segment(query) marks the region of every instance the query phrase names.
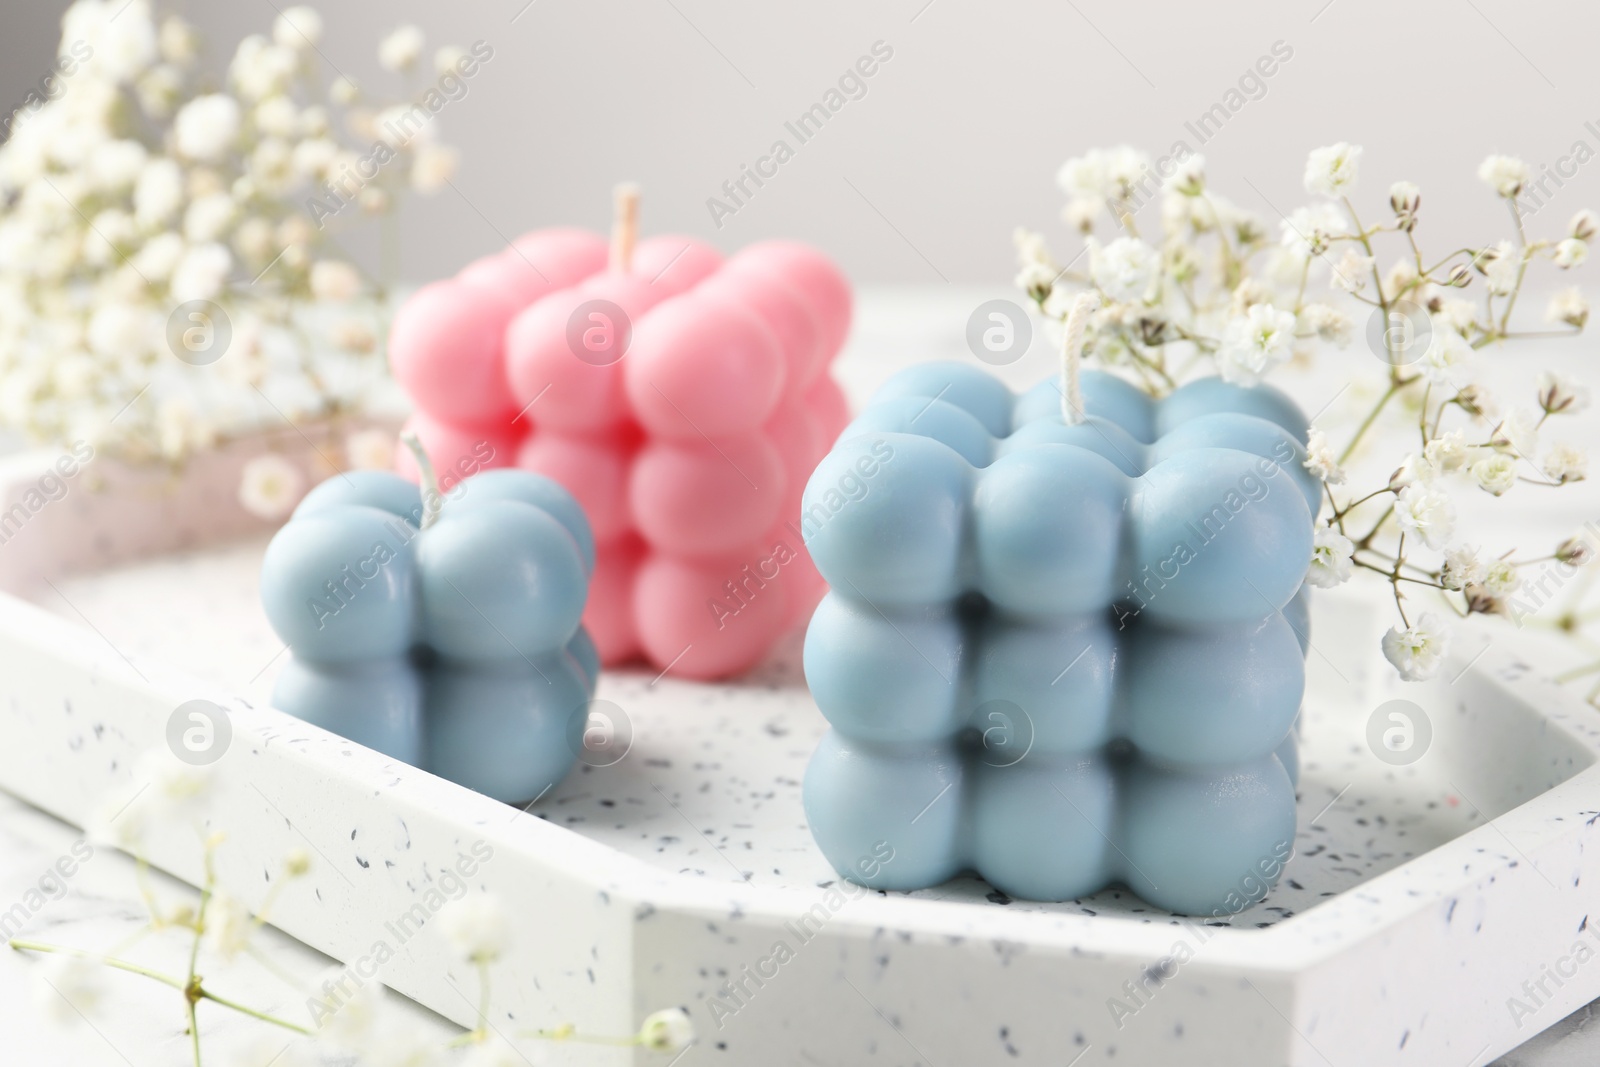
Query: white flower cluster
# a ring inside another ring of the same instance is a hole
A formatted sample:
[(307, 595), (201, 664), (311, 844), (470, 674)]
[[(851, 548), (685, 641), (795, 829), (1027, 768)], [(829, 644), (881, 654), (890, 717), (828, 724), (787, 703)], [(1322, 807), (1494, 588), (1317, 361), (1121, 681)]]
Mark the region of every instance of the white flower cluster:
[[(1357, 315), (1405, 326), (1383, 332), (1372, 369), (1388, 378), (1371, 411), (1338, 448), (1320, 428), (1310, 432), (1303, 466), (1326, 484), (1327, 503), (1318, 519), (1307, 581), (1318, 587), (1337, 586), (1361, 569), (1390, 584), (1401, 622), (1381, 640), (1383, 653), (1405, 679), (1427, 678), (1441, 663), (1450, 637), (1438, 611), (1408, 617), (1404, 601), (1429, 590), (1457, 614), (1511, 614), (1520, 579), (1511, 553), (1483, 564), (1458, 537), (1455, 494), (1477, 490), (1500, 498), (1525, 483), (1555, 486), (1585, 479), (1589, 460), (1581, 447), (1539, 440), (1549, 419), (1584, 412), (1591, 402), (1587, 388), (1548, 372), (1537, 379), (1536, 405), (1501, 411), (1486, 388), (1471, 379), (1478, 350), (1509, 338), (1578, 333), (1587, 324), (1589, 305), (1578, 288), (1563, 288), (1550, 302), (1545, 317), (1563, 329), (1541, 333), (1515, 329), (1510, 318), (1531, 267), (1540, 260), (1566, 272), (1584, 263), (1600, 217), (1584, 209), (1556, 237), (1530, 237), (1516, 202), (1533, 180), (1525, 162), (1490, 155), (1477, 174), (1512, 210), (1514, 237), (1454, 253), (1430, 267), (1416, 242), (1423, 194), (1408, 180), (1390, 184), (1379, 222), (1362, 222), (1354, 202), (1363, 154), (1361, 146), (1341, 142), (1310, 151), (1302, 177), (1312, 201), (1283, 217), (1275, 244), (1261, 222), (1210, 191), (1204, 159), (1180, 145), (1158, 162), (1130, 147), (1092, 150), (1063, 164), (1057, 180), (1070, 199), (1062, 217), (1086, 241), (1087, 271), (1061, 270), (1042, 236), (1019, 228), (1015, 238), (1021, 264), (1017, 282), (1049, 318), (1060, 319), (1085, 287), (1101, 302), (1086, 331), (1085, 354), (1127, 374), (1153, 393), (1164, 394), (1196, 370), (1249, 386), (1321, 344), (1347, 345), (1355, 332), (1351, 316), (1337, 302), (1354, 302)], [(1386, 409), (1415, 419), (1420, 448), (1403, 456), (1390, 477), (1367, 492), (1334, 492), (1352, 479), (1345, 465)], [(1140, 234), (1139, 208), (1160, 198), (1160, 239)], [(1386, 270), (1379, 258), (1379, 240), (1398, 240), (1400, 250)], [(1457, 294), (1480, 277), (1485, 297), (1474, 302)], [(1108, 217), (1117, 234), (1103, 239), (1095, 230)], [(1325, 277), (1330, 296), (1314, 295)]]
[[(0, 146), (0, 424), (42, 441), (81, 440), (135, 459), (174, 459), (281, 418), (302, 422), (358, 408), (384, 370), (377, 351), (387, 293), (336, 252), (337, 228), (316, 226), (304, 204), (337, 175), (353, 169), (373, 142), (383, 104), (371, 103), (346, 79), (321, 86), (315, 48), (324, 27), (311, 7), (282, 8), (268, 34), (239, 41), (220, 87), (198, 67), (200, 37), (183, 18), (153, 15), (149, 0), (77, 0), (62, 17), (58, 94), (14, 116), (12, 137)], [(359, 195), (360, 210), (335, 221), (349, 226), (365, 215), (392, 215), (398, 191), (436, 189), (449, 177), (456, 156), (430, 132), (403, 147)], [(414, 64), (424, 41), (416, 27), (402, 27), (379, 47), (385, 66), (402, 71)]]

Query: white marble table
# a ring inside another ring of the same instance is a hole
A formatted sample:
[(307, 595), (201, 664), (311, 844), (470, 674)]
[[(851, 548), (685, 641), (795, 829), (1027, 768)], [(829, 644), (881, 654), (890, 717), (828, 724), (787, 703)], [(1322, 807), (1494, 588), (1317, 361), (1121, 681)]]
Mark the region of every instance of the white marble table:
[[(0, 951), (0, 1016), (5, 1022), (6, 1063), (160, 1066), (192, 1063), (177, 993), (136, 976), (114, 974), (108, 977), (109, 996), (92, 1024), (61, 1028), (35, 1008), (30, 973), (35, 961), (15, 952)], [(969, 358), (962, 338), (967, 315), (987, 296), (1011, 294), (951, 289), (870, 292), (863, 298), (856, 333), (838, 373), (855, 399), (898, 366), (930, 358)], [(65, 892), (28, 915), (26, 933), (41, 939), (98, 949), (116, 944), (145, 921), (131, 860), (109, 849), (99, 847), (66, 883)], [(0, 793), (0, 916), (23, 897), (82, 835), (74, 828)], [(303, 1011), (304, 994), (284, 982), (286, 976), (306, 983), (334, 961), (269, 928), (258, 941), (263, 959), (241, 959), (216, 979), (229, 996), (268, 1010)], [(286, 1067), (292, 1060), (278, 1031), (205, 1005), (200, 1009), (208, 1063)], [(1558, 1023), (1497, 1063), (1522, 1067), (1575, 1067), (1600, 1062), (1600, 1023), (1592, 1022), (1595, 1004)], [(1551, 529), (1600, 513), (1588, 486), (1529, 500), (1513, 521), (1549, 540)], [(1350, 400), (1340, 389), (1354, 372), (1371, 374), (1377, 366), (1366, 353), (1352, 349), (1345, 364), (1329, 363), (1312, 375), (1291, 375), (1282, 381), (1312, 411), (1333, 398), (1336, 405)], [(139, 946), (140, 960), (181, 972), (186, 942), (174, 932), (154, 936)], [(1053, 360), (1042, 336), (1023, 360), (1003, 371), (1015, 386), (1049, 372)], [(1541, 362), (1585, 379), (1579, 345), (1541, 347)], [(444, 1041), (456, 1031), (450, 1023), (414, 1005), (405, 1005), (412, 1024)], [(155, 892), (171, 902), (193, 894), (178, 883), (154, 875)], [(1585, 433), (1588, 445), (1600, 445), (1600, 434)]]

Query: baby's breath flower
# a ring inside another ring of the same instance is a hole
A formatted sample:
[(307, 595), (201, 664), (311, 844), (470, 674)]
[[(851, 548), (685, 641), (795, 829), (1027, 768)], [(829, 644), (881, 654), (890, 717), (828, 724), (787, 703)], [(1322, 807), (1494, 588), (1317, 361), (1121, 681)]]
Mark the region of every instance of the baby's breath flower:
[(1090, 244), (1090, 271), (1095, 284), (1111, 299), (1123, 302), (1142, 300), (1153, 282), (1160, 264), (1160, 256), (1152, 247), (1137, 238), (1125, 236), (1116, 239), (1101, 247), (1097, 241)]
[(1353, 541), (1331, 526), (1321, 525), (1315, 530), (1311, 563), (1306, 579), (1311, 585), (1321, 588), (1331, 588), (1348, 580), (1352, 573)]
[(1461, 469), (1466, 465), (1468, 454), (1464, 431), (1458, 429), (1449, 431), (1429, 440), (1424, 447), (1424, 457), (1431, 466), (1442, 472), (1453, 472)]
[(426, 41), (421, 30), (414, 25), (406, 24), (397, 28), (381, 40), (378, 53), (380, 65), (386, 70), (399, 72), (409, 69), (417, 62)]
[(1306, 469), (1328, 484), (1333, 485), (1345, 484), (1347, 474), (1339, 465), (1336, 451), (1327, 440), (1325, 435), (1321, 430), (1313, 428), (1308, 432), (1307, 457), (1303, 464)]
[(1450, 298), (1443, 298), (1437, 301), (1437, 307), (1430, 306), (1430, 318), (1435, 327), (1441, 326), (1450, 329), (1463, 336), (1467, 335), (1474, 327), (1476, 315), (1476, 305), (1470, 300)]
[(1600, 228), (1600, 218), (1593, 210), (1585, 208), (1576, 213), (1570, 222), (1568, 228), (1568, 232), (1571, 237), (1587, 242), (1592, 240)]
[(1575, 566), (1585, 566), (1595, 557), (1595, 546), (1586, 535), (1581, 534), (1564, 540), (1556, 549), (1554, 555), (1559, 561)]
[(1397, 493), (1408, 486), (1418, 483), (1432, 482), (1440, 473), (1437, 467), (1424, 456), (1419, 456), (1414, 453), (1408, 453), (1400, 465), (1392, 473), (1388, 482), (1388, 488)]
[(1586, 242), (1577, 238), (1566, 238), (1558, 243), (1553, 254), (1553, 260), (1557, 266), (1563, 269), (1568, 269), (1582, 264), (1587, 259), (1588, 247)]
[(1313, 333), (1322, 340), (1330, 342), (1342, 348), (1349, 344), (1353, 331), (1353, 326), (1348, 316), (1330, 305), (1321, 303), (1310, 303), (1301, 310), (1301, 317), (1306, 329)]
[(1409, 181), (1402, 180), (1391, 184), (1389, 201), (1400, 229), (1409, 232), (1415, 228), (1416, 214), (1420, 205), (1420, 191), (1417, 185)]
[(1281, 311), (1266, 303), (1253, 304), (1243, 315), (1236, 315), (1228, 321), (1216, 356), (1220, 374), (1227, 381), (1243, 384), (1254, 384), (1274, 365), (1287, 360), (1292, 350), (1295, 319), (1293, 312)]
[(232, 256), (225, 247), (215, 241), (188, 247), (173, 269), (169, 290), (176, 301), (214, 298), (221, 290), (232, 264)]
[(1351, 293), (1363, 291), (1374, 270), (1374, 258), (1362, 254), (1353, 247), (1347, 247), (1338, 259), (1332, 263), (1330, 283), (1333, 288)]
[(1589, 304), (1577, 287), (1570, 287), (1559, 291), (1551, 298), (1546, 311), (1546, 320), (1552, 322), (1561, 322), (1579, 329), (1585, 326), (1589, 313)]
[(646, 1017), (638, 1033), (640, 1044), (650, 1050), (667, 1053), (681, 1052), (695, 1041), (695, 1029), (689, 1015), (679, 1007), (657, 1011)]
[(65, 954), (49, 954), (34, 965), (32, 1000), (37, 1011), (58, 1024), (71, 1025), (96, 1015), (104, 998), (104, 965), (95, 959)]
[(1489, 185), (1498, 195), (1509, 198), (1516, 198), (1530, 177), (1530, 172), (1526, 163), (1517, 158), (1503, 155), (1490, 155), (1480, 165), (1477, 172), (1479, 179)]
[(1348, 219), (1335, 203), (1324, 202), (1295, 209), (1280, 225), (1282, 246), (1302, 260), (1325, 251), (1331, 237), (1348, 233)]
[(1304, 174), (1304, 184), (1307, 192), (1332, 197), (1346, 196), (1355, 186), (1362, 148), (1345, 142), (1314, 149), (1309, 153)]
[(194, 98), (178, 112), (173, 127), (175, 147), (184, 157), (200, 161), (218, 161), (233, 146), (239, 132), (241, 116), (238, 102), (225, 94), (211, 94)]
[(1188, 157), (1178, 164), (1171, 175), (1164, 181), (1164, 187), (1185, 197), (1199, 197), (1205, 190), (1205, 161), (1203, 155), (1197, 154)]
[(287, 853), (284, 863), (284, 870), (287, 877), (293, 878), (302, 876), (309, 872), (311, 865), (311, 856), (304, 848), (294, 847)]
[(1415, 624), (1407, 628), (1394, 627), (1382, 638), (1382, 652), (1405, 681), (1419, 681), (1429, 679), (1442, 663), (1448, 650), (1450, 635), (1435, 612), (1423, 612)]
[(431, 194), (443, 188), (455, 174), (459, 164), (459, 152), (450, 146), (424, 142), (416, 151), (410, 174), (410, 184), (415, 191), (425, 194)]
[(1588, 457), (1586, 450), (1574, 445), (1559, 442), (1548, 449), (1543, 460), (1542, 468), (1546, 475), (1556, 482), (1561, 483), (1583, 480), (1586, 476)]
[(1489, 561), (1484, 567), (1477, 583), (1483, 587), (1486, 592), (1495, 597), (1503, 597), (1511, 595), (1521, 586), (1521, 579), (1515, 564), (1503, 559)]
[(1433, 384), (1449, 384), (1454, 372), (1471, 354), (1471, 349), (1459, 333), (1452, 330), (1433, 330), (1430, 336), (1428, 346), (1424, 352), (1420, 368)]
[(1515, 288), (1523, 254), (1508, 240), (1502, 240), (1494, 246), (1481, 250), (1474, 260), (1474, 265), (1484, 277), (1490, 292), (1495, 295), (1509, 295)]
[(338, 302), (347, 302), (359, 294), (362, 286), (360, 275), (354, 267), (346, 262), (334, 260), (323, 260), (315, 263), (311, 269), (309, 283), (312, 293), (317, 299)]
[(1102, 210), (1103, 204), (1101, 200), (1084, 197), (1073, 197), (1063, 208), (1061, 218), (1067, 225), (1084, 234), (1092, 232), (1096, 218)]
[(1538, 418), (1525, 408), (1516, 408), (1506, 415), (1497, 427), (1491, 439), (1491, 444), (1498, 448), (1509, 450), (1524, 458), (1530, 458), (1537, 450)]
[(1461, 590), (1470, 585), (1480, 583), (1484, 570), (1477, 557), (1477, 550), (1471, 545), (1461, 545), (1447, 550), (1441, 572), (1441, 583), (1446, 589)]
[(1420, 482), (1407, 486), (1398, 493), (1394, 506), (1396, 518), (1403, 530), (1418, 537), (1429, 548), (1441, 551), (1454, 532), (1455, 507), (1451, 499), (1442, 489)]
[(1492, 418), (1498, 410), (1498, 403), (1490, 388), (1480, 383), (1470, 383), (1458, 390), (1454, 402), (1470, 414)]
[(496, 898), (486, 894), (473, 894), (451, 902), (441, 909), (438, 917), (444, 935), (465, 958), (473, 962), (486, 963), (498, 958), (505, 947), (509, 934), (509, 920), (504, 908)]
[(204, 936), (209, 946), (223, 956), (231, 959), (246, 947), (255, 928), (254, 920), (248, 907), (236, 897), (222, 891), (216, 891), (206, 905), (204, 924)]
[(1474, 480), (1480, 488), (1496, 496), (1501, 496), (1515, 485), (1516, 477), (1516, 458), (1508, 453), (1498, 452), (1478, 460), (1471, 467), (1471, 473)]
[(285, 517), (299, 501), (304, 489), (304, 477), (299, 468), (282, 456), (269, 453), (249, 461), (244, 469), (239, 490), (239, 501), (246, 511), (263, 519), (274, 520)]
[(350, 434), (345, 441), (346, 456), (352, 468), (360, 470), (386, 470), (392, 468), (394, 461), (394, 436), (390, 431), (371, 429)]
[(1546, 412), (1552, 414), (1576, 414), (1588, 409), (1590, 402), (1590, 390), (1585, 387), (1551, 371), (1544, 371), (1539, 376), (1537, 386), (1540, 406)]
[(296, 49), (312, 48), (321, 39), (323, 28), (321, 16), (315, 9), (308, 6), (294, 6), (281, 11), (273, 25), (273, 37), (276, 44), (285, 48)]

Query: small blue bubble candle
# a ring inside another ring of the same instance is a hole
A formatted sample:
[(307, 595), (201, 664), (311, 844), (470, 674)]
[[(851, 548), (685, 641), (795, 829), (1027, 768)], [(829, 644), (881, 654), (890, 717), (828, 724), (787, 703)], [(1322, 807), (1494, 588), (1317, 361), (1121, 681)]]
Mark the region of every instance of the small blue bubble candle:
[(261, 575), (262, 599), (270, 623), (292, 652), (274, 687), (273, 706), (342, 736), (505, 802), (530, 801), (566, 775), (577, 757), (572, 724), (580, 734), (599, 669), (595, 650), (580, 622), (595, 554), (590, 528), (575, 499), (552, 479), (512, 469), (487, 470), (463, 480), (443, 499), (425, 467), (423, 489), (389, 472), (357, 471), (332, 477), (311, 491), (267, 548)]
[[(892, 378), (844, 433), (807, 483), (801, 525), (812, 556), (831, 587), (805, 635), (805, 675), (830, 726), (807, 769), (803, 802), (822, 853), (844, 877), (878, 888), (912, 891), (972, 870), (1009, 895), (1048, 902), (1076, 898), (1122, 882), (1151, 904), (1187, 914), (1231, 914), (1262, 898), (1291, 854), (1295, 830), (1293, 728), (1303, 699), (1307, 617), (1304, 591), (1320, 485), (1303, 467), (1307, 421), (1291, 401), (1274, 389), (1198, 380), (1157, 401), (1109, 374), (1074, 374), (1070, 385), (1050, 379), (1019, 397), (973, 366), (944, 363), (917, 366)], [(853, 861), (886, 840), (896, 858), (865, 878)]]

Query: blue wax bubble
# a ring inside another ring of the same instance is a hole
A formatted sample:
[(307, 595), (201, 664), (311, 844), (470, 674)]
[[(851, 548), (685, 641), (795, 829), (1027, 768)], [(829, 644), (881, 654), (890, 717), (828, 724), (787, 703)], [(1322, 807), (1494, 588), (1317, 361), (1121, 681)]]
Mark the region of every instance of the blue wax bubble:
[(1006, 455), (982, 473), (972, 503), (977, 585), (990, 600), (1012, 613), (1030, 616), (1046, 616), (1100, 609), (1114, 600), (1125, 513), (1131, 482), (1110, 463), (1087, 450), (1067, 446), (1047, 445)]
[(600, 670), (600, 659), (597, 647), (586, 628), (580, 625), (567, 646), (567, 650), (577, 662), (586, 680), (588, 689), (592, 692), (597, 682)]
[(594, 539), (587, 519), (576, 499), (569, 491), (553, 479), (517, 469), (500, 468), (480, 472), (464, 482), (449, 507), (455, 515), (465, 514), (482, 503), (491, 500), (510, 500), (528, 504), (548, 514), (565, 528), (579, 548), (586, 576), (592, 573), (595, 563)]
[(417, 488), (392, 474), (368, 471), (336, 476), (316, 487), (273, 539), (262, 562), (262, 600), (269, 620), (292, 653), (274, 688), (274, 706), (367, 746), (505, 801), (527, 802), (557, 780), (577, 758), (566, 737), (571, 716), (592, 694), (599, 669), (597, 650), (580, 625), (594, 545), (587, 522), (570, 494), (548, 479), (517, 471), (487, 472), (463, 481), (441, 499), (436, 523), (420, 531), (421, 501)]
[[(1085, 414), (1117, 424), (1137, 441), (1147, 443), (1156, 438), (1154, 401), (1134, 385), (1112, 375), (1094, 371), (1085, 371), (1080, 378)], [(1058, 378), (1052, 377), (1040, 382), (1017, 399), (1012, 426), (1014, 431), (1036, 420), (1063, 421), (1063, 392)]]
[(1277, 424), (1287, 430), (1303, 445), (1308, 439), (1309, 423), (1294, 401), (1275, 387), (1268, 385), (1246, 386), (1229, 383), (1215, 377), (1205, 377), (1186, 383), (1161, 401), (1156, 413), (1155, 428), (1158, 434), (1168, 433), (1186, 421), (1205, 415), (1226, 412), (1257, 416)]
[[(847, 430), (807, 484), (802, 523), (813, 558), (832, 587), (806, 631), (805, 670), (813, 695), (830, 726), (805, 777), (806, 814), (822, 852), (844, 877), (881, 888), (920, 889), (969, 868), (1012, 895), (1048, 900), (1076, 898), (1121, 880), (1158, 907), (1227, 915), (1255, 902), (1279, 876), (1294, 836), (1295, 722), (1303, 699), (1307, 604), (1304, 582), (1321, 485), (1303, 467), (1305, 419), (1282, 394), (1204, 382), (1157, 401), (1111, 375), (1084, 374), (1085, 421), (1067, 425), (1056, 381), (1046, 381), (1017, 399), (981, 371), (941, 364), (900, 372)], [(851, 870), (853, 858), (878, 840), (895, 841), (895, 863), (865, 874)], [(860, 467), (875, 443), (893, 453), (868, 474)]]
[(1167, 910), (1195, 916), (1231, 915), (1259, 901), (1277, 880), (1292, 851), (1295, 834), (1294, 789), (1281, 763), (1272, 756), (1220, 770), (1173, 771), (1135, 762), (1124, 779), (1119, 844), (1123, 855), (1120, 876), (1141, 898)]
[(341, 663), (404, 655), (414, 640), (412, 614), (416, 585), (414, 541), (418, 532), (392, 513), (365, 505), (351, 504), (315, 510), (286, 524), (268, 546), (262, 565), (261, 586), (264, 609), (275, 631), (302, 662)]
[[(808, 767), (802, 788), (805, 812), (819, 847), (830, 864), (846, 878), (877, 889), (910, 890), (944, 882), (969, 864), (963, 850), (963, 765), (958, 756), (940, 746), (897, 745), (876, 746), (833, 732), (823, 737)], [(888, 850), (893, 856), (866, 874), (861, 865), (864, 858), (883, 855)]]
[(912, 434), (938, 441), (953, 449), (972, 466), (985, 466), (991, 461), (996, 440), (974, 415), (950, 402), (908, 395), (875, 403), (852, 422), (840, 436), (840, 441), (866, 436), (871, 437), (888, 433)]
[(844, 440), (820, 462), (810, 478), (802, 499), (801, 526), (806, 545), (821, 574), (836, 588), (876, 605), (951, 599), (963, 590), (962, 547), (972, 468), (956, 452), (933, 440), (905, 434), (880, 434)]
[(1059, 901), (1092, 894), (1116, 876), (1116, 780), (1105, 758), (1088, 756), (1073, 760), (1025, 760), (1017, 764), (999, 767), (980, 762), (972, 768), (969, 789), (972, 796), (971, 835), (973, 864), (997, 889), (1024, 899)]
[(1005, 385), (983, 371), (968, 364), (954, 361), (937, 361), (914, 365), (895, 374), (879, 388), (873, 399), (887, 402), (908, 397), (928, 400), (938, 398), (975, 416), (992, 437), (1002, 437), (1011, 431), (1013, 397)]
[(1258, 470), (1264, 478), (1276, 478), (1280, 472), (1295, 483), (1305, 500), (1309, 512), (1314, 515), (1320, 508), (1323, 489), (1321, 481), (1303, 466), (1307, 457), (1304, 445), (1289, 431), (1278, 424), (1256, 416), (1223, 412), (1198, 416), (1182, 423), (1164, 435), (1151, 449), (1149, 459), (1151, 465), (1184, 451), (1206, 447), (1226, 448), (1249, 453), (1266, 460), (1276, 469)]
[(437, 775), (505, 802), (520, 803), (534, 800), (565, 777), (577, 760), (577, 753), (566, 741), (570, 716), (585, 713), (591, 690), (573, 658), (559, 653), (490, 663), (479, 660), (461, 664), (442, 658), (426, 675), (426, 735), (427, 768)]
[(1300, 590), (1309, 566), (1312, 537), (1311, 515), (1297, 486), (1280, 473), (1274, 478), (1261, 472), (1267, 461), (1230, 449), (1195, 448), (1164, 460), (1147, 472), (1131, 505), (1140, 520), (1133, 525), (1131, 570), (1142, 612), (1179, 623), (1232, 622), (1250, 620), (1281, 609)]
[(915, 742), (934, 740), (952, 735), (968, 717), (956, 685), (961, 665), (962, 631), (952, 612), (943, 606), (908, 612), (891, 606), (882, 610), (853, 597), (832, 593), (823, 598), (807, 631), (805, 659), (829, 665), (812, 680), (813, 697), (829, 709), (829, 719), (855, 737), (870, 741)]
[(320, 483), (309, 491), (296, 508), (293, 517), (297, 519), (334, 509), (355, 505), (362, 505), (379, 509), (418, 525), (422, 515), (422, 504), (418, 486), (389, 471), (359, 470), (339, 474)]
[[(1280, 612), (1250, 622), (1193, 628), (1146, 623), (1123, 650), (1122, 733), (1144, 755), (1158, 762), (1218, 765), (1270, 755), (1293, 726), (1304, 691), (1304, 660), (1294, 633)], [(1224, 661), (1229, 669), (1216, 669)]]
[[(588, 589), (579, 547), (559, 521), (543, 511), (512, 500), (484, 500), (459, 511), (449, 507), (418, 542), (421, 639), (435, 651), (461, 659), (495, 660), (533, 656), (564, 647), (577, 630)], [(471, 493), (473, 478), (463, 483)]]
[(314, 665), (292, 657), (283, 667), (275, 680), (272, 701), (280, 710), (299, 709), (293, 713), (308, 722), (405, 763), (420, 766), (423, 761), (423, 697), (419, 678), (402, 659), (370, 659), (345, 663)]

